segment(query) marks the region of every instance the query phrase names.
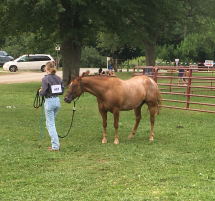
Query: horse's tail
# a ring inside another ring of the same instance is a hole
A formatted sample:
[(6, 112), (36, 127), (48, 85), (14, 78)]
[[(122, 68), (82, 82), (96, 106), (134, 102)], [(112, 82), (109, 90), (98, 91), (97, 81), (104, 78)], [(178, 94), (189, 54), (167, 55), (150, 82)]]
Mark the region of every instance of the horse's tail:
[(159, 114), (161, 110), (163, 102), (162, 95), (161, 96), (161, 92), (159, 89), (158, 93), (159, 92), (157, 100), (157, 114)]

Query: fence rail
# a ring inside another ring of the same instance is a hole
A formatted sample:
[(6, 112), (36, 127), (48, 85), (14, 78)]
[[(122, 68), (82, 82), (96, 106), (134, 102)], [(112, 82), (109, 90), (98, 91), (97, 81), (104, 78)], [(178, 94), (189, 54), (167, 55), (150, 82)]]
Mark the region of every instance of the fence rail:
[[(160, 66), (134, 66), (133, 71), (133, 76), (146, 75), (154, 79), (158, 85), (163, 97), (163, 103), (162, 107), (178, 109), (195, 111), (202, 112), (215, 113), (215, 107), (214, 109), (215, 104), (213, 104), (213, 98), (215, 98), (215, 78), (214, 74), (215, 72), (215, 68), (197, 68), (182, 66), (178, 67)], [(183, 74), (186, 73), (186, 76), (181, 77), (178, 71), (180, 69), (184, 70)], [(184, 78), (185, 82), (178, 82), (183, 80)]]

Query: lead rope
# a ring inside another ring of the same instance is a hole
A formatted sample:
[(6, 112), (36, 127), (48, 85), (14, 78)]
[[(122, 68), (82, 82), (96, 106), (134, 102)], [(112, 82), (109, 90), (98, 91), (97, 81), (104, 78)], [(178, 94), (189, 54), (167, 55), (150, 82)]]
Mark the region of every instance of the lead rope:
[(73, 122), (74, 114), (76, 109), (75, 108), (75, 104), (77, 100), (78, 100), (80, 96), (74, 101), (74, 103), (73, 112), (70, 126), (68, 131), (66, 135), (64, 136), (62, 136), (58, 135), (59, 138), (66, 138), (64, 137), (68, 136), (69, 133), (71, 129)]
[(42, 132), (43, 117), (44, 103), (44, 96), (42, 96), (42, 101), (40, 98), (39, 91), (40, 87), (37, 91), (33, 104), (34, 108), (36, 108), (36, 113), (38, 113), (38, 108), (41, 107), (42, 107), (41, 120), (40, 130), (40, 134), (39, 149), (41, 146)]
[[(42, 107), (41, 120), (40, 134), (39, 149), (41, 146), (42, 135), (42, 131), (43, 117), (43, 111), (44, 107), (43, 100), (42, 101)], [(38, 108), (37, 107), (37, 109), (38, 109)]]
[[(80, 97), (81, 96), (79, 96), (74, 102), (73, 112), (70, 126), (68, 131), (66, 135), (64, 136), (62, 136), (58, 135), (59, 138), (66, 138), (64, 137), (68, 136), (69, 133), (71, 129), (73, 122), (74, 115), (76, 108), (75, 110), (75, 106), (76, 100), (77, 102)], [(83, 93), (80, 95), (84, 95), (83, 85), (81, 81), (80, 80), (81, 88), (81, 89)], [(71, 93), (70, 91), (69, 93)]]
[(62, 136), (58, 135), (59, 138), (66, 138), (64, 137), (68, 136), (69, 133), (73, 123), (73, 121), (75, 110), (75, 101), (74, 103), (73, 112), (70, 126), (68, 131), (66, 135), (64, 136)]
[(42, 96), (42, 100), (41, 102), (40, 96), (38, 90), (40, 89), (38, 89), (34, 100), (33, 107), (36, 108), (36, 114), (38, 112), (38, 108), (41, 107), (42, 107), (44, 100), (44, 96)]

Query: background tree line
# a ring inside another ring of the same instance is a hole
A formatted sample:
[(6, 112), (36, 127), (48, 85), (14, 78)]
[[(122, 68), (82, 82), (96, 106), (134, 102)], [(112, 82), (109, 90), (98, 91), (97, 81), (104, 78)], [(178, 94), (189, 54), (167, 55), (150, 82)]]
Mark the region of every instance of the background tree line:
[(90, 53), (94, 55), (91, 61), (102, 65), (102, 60), (99, 55), (104, 56), (120, 57), (128, 59), (136, 56), (145, 55), (146, 59), (146, 65), (155, 65), (155, 58), (158, 57), (167, 60), (173, 60), (177, 58), (184, 60), (190, 59), (195, 60), (214, 59), (214, 40), (213, 36), (214, 24), (214, 0), (153, 0), (149, 1), (129, 0), (64, 0), (5, 0), (0, 2), (0, 46), (10, 53), (15, 57), (24, 53), (50, 53), (53, 57), (56, 53), (54, 49), (56, 44), (60, 44), (61, 48), (63, 71), (63, 78), (64, 84), (68, 84), (71, 79), (71, 74), (78, 76), (80, 66), (84, 64), (91, 59)]

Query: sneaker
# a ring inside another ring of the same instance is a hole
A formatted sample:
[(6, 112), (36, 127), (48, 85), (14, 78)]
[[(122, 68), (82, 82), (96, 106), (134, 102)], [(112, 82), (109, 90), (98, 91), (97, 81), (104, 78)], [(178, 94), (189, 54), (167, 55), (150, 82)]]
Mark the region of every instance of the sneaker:
[(59, 149), (54, 150), (56, 149), (52, 149), (52, 147), (48, 147), (48, 149), (46, 150), (51, 151), (59, 151), (60, 150), (60, 146)]

